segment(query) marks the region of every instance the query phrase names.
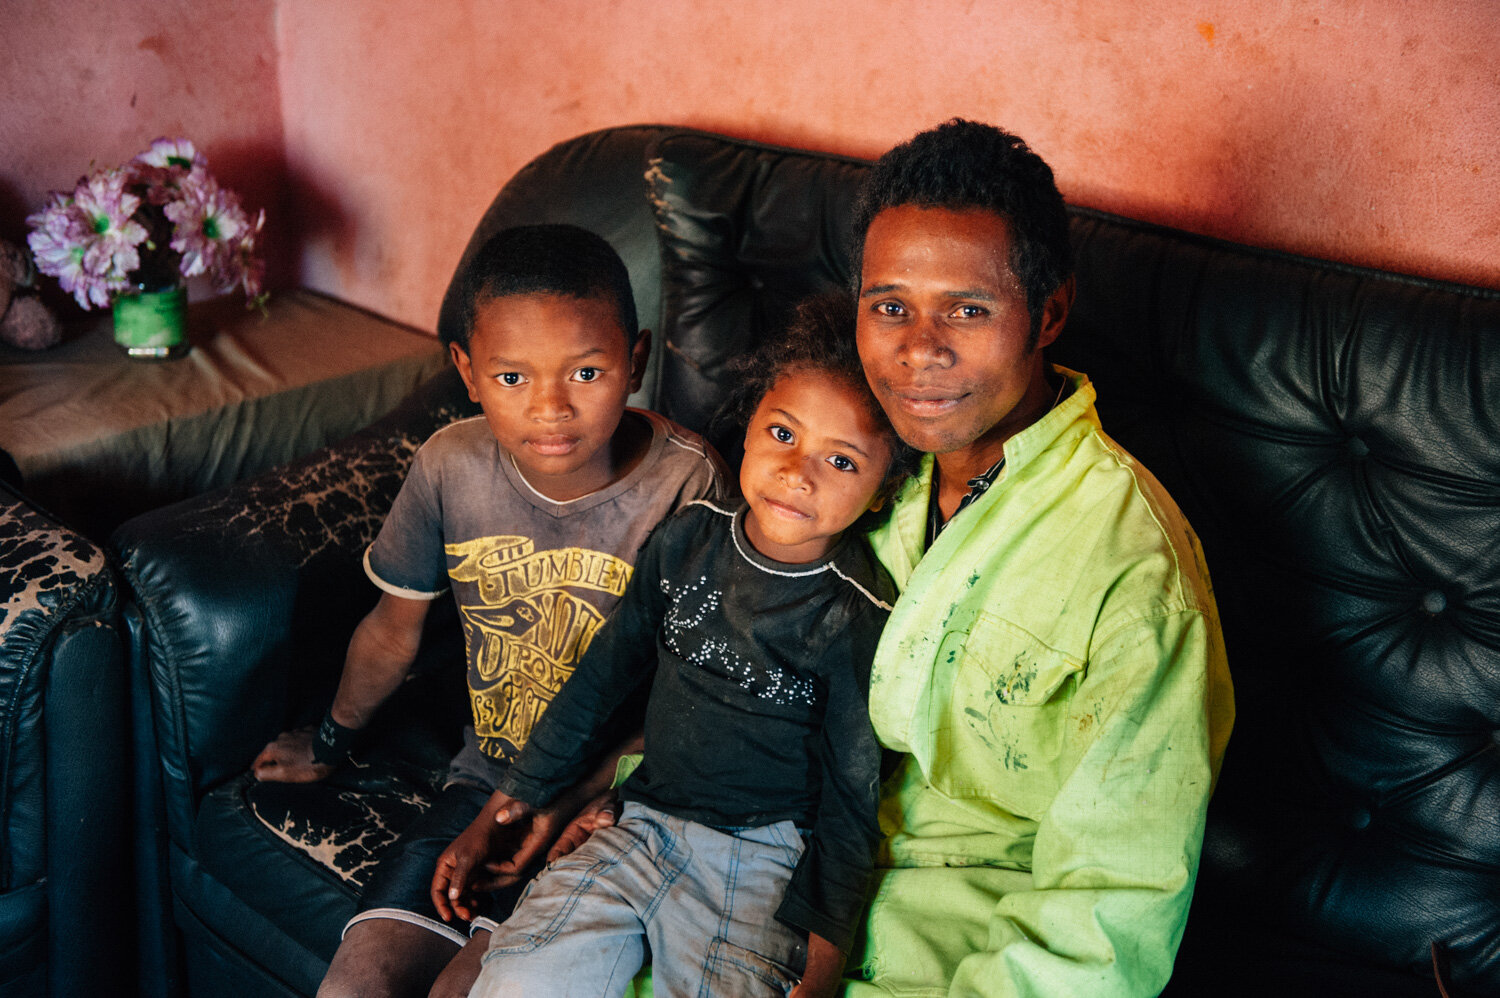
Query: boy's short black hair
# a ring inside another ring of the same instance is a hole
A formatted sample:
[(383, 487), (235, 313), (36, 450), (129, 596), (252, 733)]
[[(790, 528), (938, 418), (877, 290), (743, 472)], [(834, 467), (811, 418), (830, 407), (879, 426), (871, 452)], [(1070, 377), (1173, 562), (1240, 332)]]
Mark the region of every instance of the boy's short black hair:
[(1009, 221), (1013, 235), (1009, 264), (1025, 293), (1034, 344), (1040, 330), (1045, 303), (1073, 272), (1073, 258), (1065, 206), (1050, 167), (1018, 137), (988, 124), (955, 118), (891, 149), (879, 159), (865, 180), (855, 206), (852, 253), (852, 278), (858, 294), (864, 242), (872, 221), (882, 210), (907, 205), (954, 210), (979, 209), (993, 212)]
[(537, 294), (549, 294), (581, 299), (601, 299), (613, 304), (630, 350), (638, 338), (638, 321), (628, 271), (616, 251), (599, 235), (571, 224), (545, 224), (506, 228), (490, 237), (464, 266), (460, 279), (456, 321), (451, 338), (467, 353), (479, 302), (490, 299)]
[[(756, 351), (734, 362), (732, 385), (715, 418), (715, 424), (736, 426), (742, 434), (762, 400), (782, 375), (793, 370), (814, 369), (855, 388), (891, 446), (892, 459), (876, 496), (887, 500), (920, 465), (922, 454), (902, 441), (868, 385), (857, 350), (854, 332), (856, 303), (846, 291), (818, 293), (799, 302), (783, 331), (764, 342)], [(875, 521), (861, 521), (860, 528), (871, 527)]]

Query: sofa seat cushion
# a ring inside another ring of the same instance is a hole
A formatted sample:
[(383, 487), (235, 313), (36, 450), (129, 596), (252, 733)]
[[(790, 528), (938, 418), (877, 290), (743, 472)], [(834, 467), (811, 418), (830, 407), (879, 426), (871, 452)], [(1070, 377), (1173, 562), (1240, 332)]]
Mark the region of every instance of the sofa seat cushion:
[[(246, 774), (211, 791), (201, 803), (194, 829), (196, 863), (186, 880), (176, 880), (178, 896), (204, 930), (263, 966), (302, 967), (306, 980), (288, 980), (294, 988), (312, 992), (382, 854), (433, 799), (446, 772), (444, 750), (435, 746), (420, 761), (383, 754), (356, 759), (323, 782), (311, 784), (262, 783)], [(300, 952), (304, 958), (287, 963), (285, 952)]]
[(0, 891), (0, 995), (42, 995), (46, 993), (46, 954), (47, 934), (45, 882), (37, 882), (12, 890)]
[[(249, 776), (217, 788), (203, 800), (195, 829), (195, 851), (203, 874), (225, 889), (240, 903), (259, 914), (278, 930), (326, 960), (337, 946), (345, 921), (354, 914), (358, 891), (333, 869), (312, 857), (258, 818), (246, 794), (256, 783)], [(209, 929), (221, 928), (226, 938), (244, 939), (238, 933), (240, 921), (235, 912), (202, 907), (194, 901), (210, 896), (178, 887), (183, 900)]]
[(231, 806), (246, 809), (283, 844), (339, 877), (348, 887), (361, 894), (373, 875), (378, 859), (399, 833), (429, 807), (440, 785), (442, 773), (403, 762), (361, 762), (337, 772), (326, 782), (311, 784), (263, 783), (248, 779)]

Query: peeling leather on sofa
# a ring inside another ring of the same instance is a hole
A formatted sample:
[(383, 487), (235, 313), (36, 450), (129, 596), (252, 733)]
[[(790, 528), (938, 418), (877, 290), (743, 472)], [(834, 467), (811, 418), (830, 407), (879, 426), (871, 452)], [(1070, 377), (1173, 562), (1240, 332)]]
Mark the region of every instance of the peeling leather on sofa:
[(58, 603), (105, 568), (104, 553), (82, 537), (58, 528), (26, 504), (13, 501), (0, 505), (0, 638), (17, 624), (28, 610), (56, 609)]
[(352, 766), (353, 785), (339, 786), (334, 782), (311, 784), (249, 783), (244, 794), (251, 813), (277, 838), (325, 868), (351, 886), (361, 891), (367, 886), (382, 852), (393, 842), (404, 827), (426, 810), (435, 795), (435, 773), (392, 772), (389, 766), (372, 764)]

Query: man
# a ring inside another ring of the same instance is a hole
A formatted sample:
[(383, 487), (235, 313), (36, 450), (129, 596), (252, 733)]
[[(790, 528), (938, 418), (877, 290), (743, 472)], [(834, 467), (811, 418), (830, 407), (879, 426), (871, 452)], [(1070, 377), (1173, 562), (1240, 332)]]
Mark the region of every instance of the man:
[(1066, 215), (1050, 169), (1020, 139), (989, 126), (956, 120), (919, 135), (883, 156), (865, 183), (856, 219), (857, 343), (868, 380), (902, 439), (931, 454), (873, 543), (903, 592), (879, 645), (872, 678), (871, 718), (884, 746), (905, 754), (882, 790), (882, 844), (871, 909), (849, 966), (848, 994), (1153, 996), (1166, 984), (1186, 918), (1200, 854), (1206, 805), (1233, 719), (1232, 696), (1216, 608), (1196, 538), (1160, 483), (1101, 431), (1088, 378), (1044, 363), (1043, 350), (1062, 333), (1074, 294)]

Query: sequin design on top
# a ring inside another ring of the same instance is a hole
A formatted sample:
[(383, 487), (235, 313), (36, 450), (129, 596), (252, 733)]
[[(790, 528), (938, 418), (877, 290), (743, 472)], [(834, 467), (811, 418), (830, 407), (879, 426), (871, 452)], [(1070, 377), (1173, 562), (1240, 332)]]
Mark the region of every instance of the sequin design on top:
[[(724, 639), (704, 637), (711, 629), (705, 626), (709, 618), (721, 611), (721, 593), (708, 587), (708, 577), (701, 576), (695, 581), (675, 588), (666, 578), (659, 583), (670, 605), (663, 622), (662, 637), (667, 648), (682, 659), (710, 673), (730, 681), (757, 698), (779, 704), (800, 703), (816, 705), (816, 687), (810, 677), (799, 677), (784, 669), (744, 659)], [(731, 626), (726, 620), (718, 629), (727, 631)]]

